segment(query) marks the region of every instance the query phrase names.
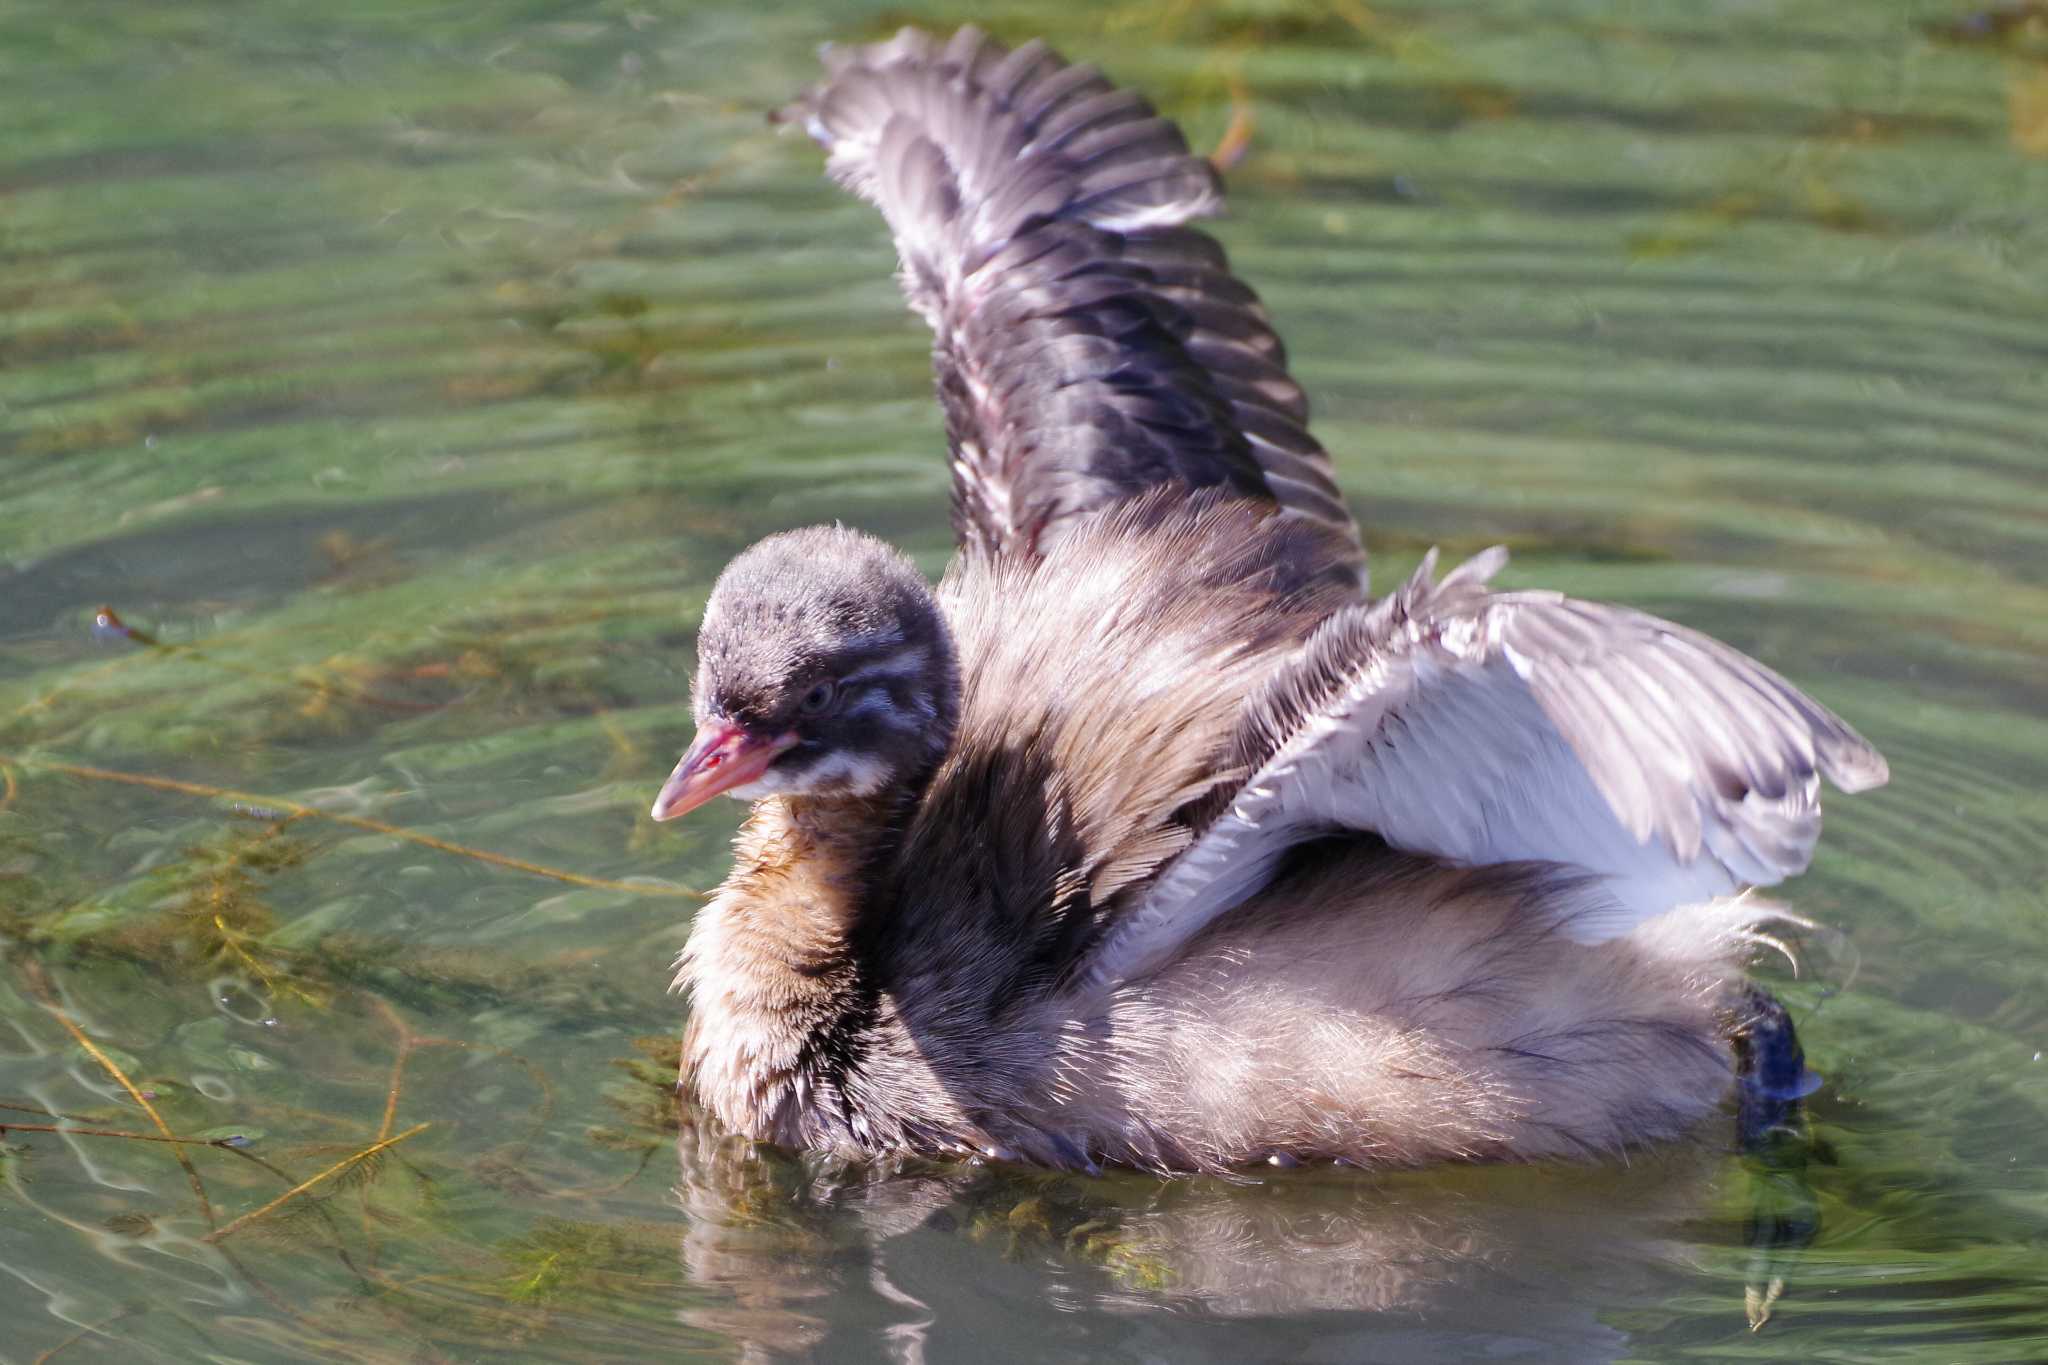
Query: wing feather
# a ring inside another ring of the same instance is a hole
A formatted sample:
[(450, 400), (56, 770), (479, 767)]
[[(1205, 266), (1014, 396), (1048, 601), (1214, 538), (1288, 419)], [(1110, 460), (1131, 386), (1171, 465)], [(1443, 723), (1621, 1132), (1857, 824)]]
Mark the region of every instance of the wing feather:
[(1885, 760), (1846, 724), (1763, 665), (1708, 637), (1642, 613), (1541, 592), (1491, 593), (1484, 585), (1505, 560), (1496, 549), (1435, 580), (1434, 553), (1401, 590), (1372, 606), (1349, 607), (1330, 619), (1250, 697), (1228, 766), (1251, 775), (1196, 814), (1197, 835), (1132, 907), (1103, 931), (1081, 975), (1094, 985), (1132, 979), (1160, 964), (1208, 922), (1262, 886), (1287, 848), (1336, 828), (1376, 832), (1392, 846), (1471, 865), (1536, 859), (1579, 866), (1604, 880), (1564, 929), (1584, 942), (1612, 937), (1676, 906), (1783, 879), (1806, 868), (1820, 832), (1820, 779), (1853, 793), (1885, 782)]
[(898, 246), (905, 295), (935, 332), (934, 360), (953, 458), (955, 526), (963, 544), (1028, 555), (1044, 552), (1080, 515), (1162, 483), (1191, 489), (1222, 485), (1340, 531), (1342, 560), (1331, 568), (1363, 582), (1363, 548), (1325, 452), (1307, 431), (1308, 406), (1257, 296), (1233, 276), (1220, 246), (1185, 223), (1221, 211), (1223, 190), (1213, 166), (1190, 152), (1177, 126), (1089, 65), (1069, 65), (1035, 41), (1010, 52), (969, 27), (942, 43), (910, 29), (881, 44), (826, 53), (827, 78), (783, 112), (827, 148), (830, 174), (881, 209)]

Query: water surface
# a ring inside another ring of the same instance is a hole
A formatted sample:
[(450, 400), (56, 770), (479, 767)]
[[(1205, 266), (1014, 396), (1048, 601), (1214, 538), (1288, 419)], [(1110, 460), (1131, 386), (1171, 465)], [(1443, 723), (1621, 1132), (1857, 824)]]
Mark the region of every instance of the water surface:
[[(248, 1139), (237, 1149), (19, 1130), (0, 1137), (0, 1360), (679, 1358), (1278, 1360), (2025, 1359), (2048, 1356), (2048, 850), (2048, 21), (2035, 6), (1779, 3), (1015, 6), (976, 13), (1013, 40), (1041, 33), (1153, 94), (1203, 148), (1252, 120), (1222, 238), (1276, 315), (1387, 584), (1430, 546), (1514, 548), (1506, 580), (1632, 603), (1713, 632), (1802, 682), (1888, 752), (1893, 786), (1831, 807), (1821, 858), (1789, 899), (1834, 932), (1809, 938), (1802, 980), (1774, 972), (1828, 1085), (1811, 1103), (1812, 1140), (1744, 1161), (1722, 1139), (1598, 1169), (1284, 1174), (1253, 1184), (1068, 1179), (968, 1166), (837, 1169), (684, 1136), (668, 1087), (682, 1008), (664, 989), (699, 889), (719, 877), (736, 808), (656, 829), (643, 811), (683, 742), (695, 615), (723, 560), (765, 531), (839, 517), (900, 542), (936, 573), (951, 549), (925, 339), (899, 309), (881, 226), (761, 115), (811, 77), (813, 47), (968, 10), (585, 2), (315, 6), (19, 0), (0, 27), (0, 954), (0, 1122), (159, 1133), (125, 1075), (171, 1134)], [(93, 626), (102, 605), (155, 644)]]

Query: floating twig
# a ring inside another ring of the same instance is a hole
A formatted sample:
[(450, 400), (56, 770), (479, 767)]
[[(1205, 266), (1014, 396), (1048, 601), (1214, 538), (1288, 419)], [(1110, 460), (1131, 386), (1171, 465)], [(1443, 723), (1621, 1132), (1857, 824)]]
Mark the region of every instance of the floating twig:
[(399, 1040), (388, 1084), (384, 1112), (378, 1133), (378, 1140), (385, 1138), (395, 1124), (406, 1068), (420, 1051), (437, 1048), (486, 1053), (523, 1070), (534, 1084), (540, 1098), (532, 1126), (521, 1145), (530, 1145), (545, 1128), (554, 1111), (555, 1097), (545, 1071), (527, 1058), (508, 1049), (467, 1040), (416, 1034), (388, 1002), (373, 996), (368, 1001), (383, 1017)]
[[(151, 1101), (69, 1016), (54, 1004), (46, 1003), (45, 1008), (81, 1046), (130, 1096), (146, 1113), (163, 1137), (176, 1143), (178, 1139)], [(186, 1174), (209, 1227), (217, 1226), (214, 1211), (196, 1167), (179, 1147), (174, 1146), (174, 1155)]]
[[(312, 1208), (334, 1237), (333, 1249), (338, 1259), (364, 1286), (366, 1291), (374, 1289), (377, 1284), (354, 1260), (343, 1241), (341, 1230), (331, 1212), (323, 1204), (315, 1203)], [(271, 1174), (288, 1186), (294, 1184), (295, 1176), (245, 1148), (227, 1148), (232, 1154)], [(227, 1248), (223, 1247), (219, 1250), (247, 1277), (250, 1273), (237, 1262)], [(286, 1311), (297, 1320), (304, 1320), (301, 1316), (287, 1307)], [(249, 1276), (268, 1296), (269, 1290)]]
[(123, 1130), (78, 1127), (59, 1124), (29, 1124), (0, 1120), (0, 1137), (12, 1132), (39, 1132), (70, 1135), (120, 1138), (135, 1141), (205, 1146), (232, 1149), (246, 1143), (247, 1139), (239, 1135), (220, 1138), (203, 1138), (141, 1133)]
[(142, 1306), (131, 1304), (98, 1324), (81, 1326), (72, 1335), (33, 1358), (31, 1365), (44, 1365), (88, 1336), (106, 1336), (105, 1329), (126, 1318), (146, 1311)]
[(349, 1169), (367, 1159), (414, 1136), (432, 1126), (430, 1122), (422, 1122), (395, 1136), (378, 1141), (305, 1180), (263, 1206), (210, 1231), (202, 1240), (211, 1243), (220, 1241), (252, 1222), (258, 1220), (324, 1181)]
[(0, 1109), (21, 1113), (33, 1114), (41, 1118), (57, 1119), (75, 1123), (92, 1124), (100, 1120), (50, 1110), (38, 1105), (27, 1105), (0, 1100)]
[(371, 996), (370, 1003), (384, 1018), (397, 1036), (397, 1044), (387, 1089), (386, 1102), (377, 1135), (379, 1142), (388, 1137), (393, 1128), (402, 1087), (404, 1070), (416, 1044), (417, 1037), (396, 1010), (380, 998)]

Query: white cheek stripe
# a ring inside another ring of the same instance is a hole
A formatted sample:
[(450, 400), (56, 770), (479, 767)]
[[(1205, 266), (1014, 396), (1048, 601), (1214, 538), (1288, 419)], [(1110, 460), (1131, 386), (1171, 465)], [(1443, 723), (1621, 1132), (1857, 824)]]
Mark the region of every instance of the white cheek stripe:
[(810, 767), (791, 770), (772, 768), (754, 781), (728, 790), (725, 794), (736, 799), (752, 802), (774, 795), (790, 793), (812, 793), (866, 796), (879, 791), (888, 778), (888, 770), (878, 756), (841, 750), (826, 754)]
[(842, 792), (853, 795), (869, 795), (879, 790), (888, 776), (887, 769), (877, 757), (847, 751), (838, 751), (829, 754), (812, 767), (796, 775), (806, 790)]
[(727, 790), (724, 794), (735, 799), (751, 802), (768, 796), (792, 791), (796, 777), (777, 768), (771, 768), (754, 781)]

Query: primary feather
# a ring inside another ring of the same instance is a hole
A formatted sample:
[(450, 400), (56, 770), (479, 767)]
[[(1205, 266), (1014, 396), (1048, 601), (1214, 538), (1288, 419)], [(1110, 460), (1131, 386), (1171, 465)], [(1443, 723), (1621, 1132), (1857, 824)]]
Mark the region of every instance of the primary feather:
[(1351, 569), (1362, 578), (1364, 553), (1324, 451), (1307, 431), (1308, 401), (1286, 371), (1284, 350), (1256, 296), (1233, 276), (1215, 240), (1184, 224), (1222, 209), (1220, 178), (1142, 98), (1032, 42), (1010, 52), (968, 27), (944, 44), (912, 29), (876, 46), (827, 52), (828, 79), (783, 112), (827, 148), (831, 175), (880, 209), (896, 240), (906, 298), (935, 332), (934, 363), (952, 454), (955, 525), (964, 543), (1024, 555), (1046, 551), (1076, 518), (1154, 486), (1225, 487), (1327, 525), (1348, 540)]

